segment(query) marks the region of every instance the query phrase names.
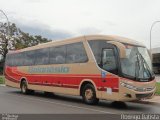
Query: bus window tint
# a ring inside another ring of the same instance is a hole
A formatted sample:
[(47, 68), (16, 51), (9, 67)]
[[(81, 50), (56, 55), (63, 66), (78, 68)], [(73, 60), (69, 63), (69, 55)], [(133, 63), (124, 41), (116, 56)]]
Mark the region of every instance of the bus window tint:
[(33, 51), (28, 51), (23, 53), (25, 54), (24, 61), (24, 66), (27, 66), (34, 65), (35, 53), (34, 49)]
[(7, 58), (5, 58), (9, 60), (7, 60), (8, 62), (6, 63), (10, 66), (14, 66), (14, 60), (15, 62), (14, 58), (15, 60), (14, 54), (9, 54)]
[(14, 58), (15, 56), (15, 60), (14, 63), (15, 61), (14, 65), (17, 66), (23, 66), (23, 61), (24, 63), (23, 57), (24, 59), (24, 54), (22, 53), (19, 53), (15, 54)]
[[(116, 57), (114, 53), (114, 50), (112, 49), (116, 48), (111, 44), (106, 42), (108, 41), (105, 40), (93, 40), (89, 41), (89, 44), (92, 50), (95, 57), (96, 61), (99, 66), (100, 67), (105, 70), (115, 74), (118, 74), (117, 69), (118, 69), (116, 65), (117, 64)], [(102, 55), (103, 53), (103, 57), (102, 59)], [(102, 62), (104, 61), (104, 63), (100, 63)]]
[(117, 73), (116, 58), (114, 53), (114, 49), (105, 49), (103, 50), (102, 63), (102, 68), (113, 73)]
[(107, 43), (106, 40), (97, 40), (91, 41), (93, 40), (89, 41), (89, 45), (90, 45), (96, 60), (98, 65), (99, 65), (101, 61), (102, 49), (105, 48), (109, 47), (111, 45)]
[(64, 64), (65, 63), (66, 51), (66, 46), (60, 46), (58, 47), (51, 47), (49, 53), (49, 63), (52, 64)]
[(29, 51), (19, 53), (9, 54), (6, 59), (7, 59), (6, 64), (6, 65), (15, 66), (24, 66), (39, 65), (56, 64), (74, 63), (83, 63), (88, 61), (88, 59), (84, 46), (82, 42), (78, 42), (80, 43), (74, 43), (66, 45), (59, 46), (55, 47), (45, 48)]
[(66, 63), (81, 63), (89, 61), (88, 60), (88, 58), (86, 54), (85, 49), (82, 42), (78, 42), (80, 43), (75, 43), (67, 45), (67, 54)]
[(11, 59), (10, 54), (7, 54), (6, 56), (5, 65), (10, 66), (11, 66)]
[(8, 55), (10, 56), (6, 58), (10, 60), (6, 60), (8, 61), (7, 64), (9, 64), (11, 66), (19, 66), (23, 65), (23, 54), (22, 53), (18, 53), (14, 54)]
[(49, 48), (43, 48), (45, 49), (41, 49), (35, 50), (35, 65), (39, 65), (48, 64), (49, 60)]

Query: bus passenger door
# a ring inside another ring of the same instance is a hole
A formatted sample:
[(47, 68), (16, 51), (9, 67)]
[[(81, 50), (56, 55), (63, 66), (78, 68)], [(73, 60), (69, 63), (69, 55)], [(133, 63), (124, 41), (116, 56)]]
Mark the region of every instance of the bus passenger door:
[(106, 98), (104, 99), (115, 97), (115, 94), (113, 93), (118, 93), (119, 82), (119, 78), (117, 74), (118, 74), (118, 64), (117, 59), (118, 59), (117, 55), (117, 51), (115, 47), (114, 46), (110, 46), (108, 49), (108, 46), (106, 50), (106, 48), (102, 50), (101, 67), (103, 69), (101, 73), (101, 78), (102, 76), (101, 80), (102, 90), (102, 98)]

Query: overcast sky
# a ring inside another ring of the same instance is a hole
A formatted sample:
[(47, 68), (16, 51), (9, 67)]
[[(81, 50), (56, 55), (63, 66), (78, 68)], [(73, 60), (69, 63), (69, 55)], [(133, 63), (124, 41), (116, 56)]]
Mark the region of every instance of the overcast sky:
[[(142, 42), (149, 47), (149, 33), (151, 25), (155, 20), (160, 20), (160, 0), (0, 0), (0, 7), (7, 15), (10, 21), (16, 23), (22, 30), (31, 34), (39, 34), (45, 37), (53, 39), (60, 39), (90, 34), (118, 35), (134, 39), (138, 41)], [(154, 27), (152, 33), (152, 47), (160, 47), (160, 23), (157, 23)], [(2, 14), (0, 14), (0, 19), (2, 19)]]

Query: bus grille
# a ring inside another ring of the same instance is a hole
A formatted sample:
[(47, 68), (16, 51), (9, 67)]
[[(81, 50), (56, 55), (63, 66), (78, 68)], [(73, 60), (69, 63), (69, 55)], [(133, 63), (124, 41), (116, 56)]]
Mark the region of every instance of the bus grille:
[(139, 92), (144, 92), (151, 91), (155, 88), (153, 87), (151, 87), (143, 88), (140, 87), (135, 90)]
[(147, 98), (152, 96), (153, 94), (154, 93), (150, 93), (148, 94), (136, 94), (136, 98), (140, 99), (143, 98)]

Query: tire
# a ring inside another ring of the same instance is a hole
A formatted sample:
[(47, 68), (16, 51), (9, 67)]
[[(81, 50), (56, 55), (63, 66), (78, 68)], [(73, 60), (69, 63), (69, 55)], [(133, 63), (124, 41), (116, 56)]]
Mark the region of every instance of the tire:
[(21, 86), (21, 93), (24, 94), (31, 94), (35, 92), (33, 90), (29, 90), (27, 86), (27, 82), (26, 81), (22, 81)]
[(82, 92), (82, 96), (84, 103), (88, 104), (89, 105), (93, 105), (98, 104), (99, 100), (100, 99), (96, 98), (96, 92), (94, 86), (91, 84), (87, 84), (83, 87)]

